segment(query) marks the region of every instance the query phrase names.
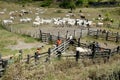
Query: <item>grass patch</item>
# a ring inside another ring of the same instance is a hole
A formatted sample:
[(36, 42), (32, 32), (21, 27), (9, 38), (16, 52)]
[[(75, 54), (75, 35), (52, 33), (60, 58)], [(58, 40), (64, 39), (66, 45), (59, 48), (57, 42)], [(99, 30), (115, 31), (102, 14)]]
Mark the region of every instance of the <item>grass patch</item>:
[[(13, 53), (13, 55), (19, 52), (16, 50), (7, 49), (6, 47), (10, 45), (16, 45), (18, 41), (23, 41), (27, 43), (33, 43), (39, 41), (36, 39), (32, 38), (29, 36), (22, 35), (9, 32), (3, 29), (1, 25), (0, 26), (0, 52), (2, 55), (3, 56), (12, 55)], [(27, 52), (25, 53), (30, 53), (28, 52)]]
[(24, 42), (27, 43), (33, 43), (38, 41), (40, 39), (37, 39), (33, 38), (28, 35), (22, 35), (24, 38)]
[[(11, 80), (17, 76), (17, 77), (20, 77), (20, 79), (24, 79), (37, 80), (37, 79), (42, 80), (57, 80), (55, 79), (60, 80), (85, 80), (89, 79), (87, 80), (94, 78), (99, 78), (103, 79), (108, 78), (110, 79), (109, 75), (111, 75), (115, 72), (116, 73), (120, 71), (120, 62), (119, 60), (111, 61), (108, 62), (104, 64), (103, 63), (97, 64), (93, 64), (89, 61), (88, 65), (89, 64), (91, 63), (92, 64), (91, 65), (84, 66), (83, 62), (81, 61), (80, 60), (78, 64), (73, 60), (71, 59), (63, 59), (65, 60), (57, 61), (52, 61), (52, 63), (51, 64), (45, 63), (31, 67), (31, 63), (30, 65), (26, 65), (16, 64), (12, 65), (8, 68), (6, 73), (5, 74), (2, 79), (5, 80), (3, 79), (7, 79), (9, 78)], [(114, 75), (113, 74), (112, 79), (116, 79)], [(21, 70), (20, 72), (18, 71)], [(16, 76), (14, 76), (15, 74)]]

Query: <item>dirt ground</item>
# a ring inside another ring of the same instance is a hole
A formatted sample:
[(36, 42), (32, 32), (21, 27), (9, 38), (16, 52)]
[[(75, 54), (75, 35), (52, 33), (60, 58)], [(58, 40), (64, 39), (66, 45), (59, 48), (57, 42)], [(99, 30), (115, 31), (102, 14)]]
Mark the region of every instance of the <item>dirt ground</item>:
[(22, 41), (18, 41), (17, 45), (10, 45), (5, 48), (8, 48), (12, 50), (16, 50), (25, 49), (37, 48), (42, 47), (46, 45), (45, 43), (37, 43), (39, 42), (33, 43), (26, 43)]
[[(37, 33), (38, 35), (37, 36), (39, 37), (39, 30), (40, 30), (45, 33), (50, 33), (52, 35), (58, 36), (58, 31), (60, 36), (61, 37), (65, 38), (66, 37), (66, 33), (68, 30), (68, 37), (70, 35), (74, 35), (74, 29), (75, 31), (75, 37), (78, 38), (80, 37), (81, 30), (82, 28), (82, 37), (88, 36), (87, 35), (87, 31), (88, 33), (87, 28), (84, 28), (84, 29), (81, 27), (76, 26), (66, 27), (67, 26), (63, 27), (59, 26), (57, 27), (53, 25), (48, 25), (50, 26), (46, 25), (42, 25), (38, 27), (33, 27), (29, 29), (28, 29), (32, 34)], [(11, 45), (6, 48), (9, 48), (13, 50), (25, 49), (29, 49), (39, 47), (47, 45), (44, 43), (26, 43), (22, 41), (18, 41), (18, 44), (16, 45)], [(117, 47), (115, 46), (120, 44), (116, 44), (105, 41), (100, 41), (102, 42), (98, 41), (100, 46), (106, 48), (112, 48)], [(91, 42), (92, 42), (90, 38), (90, 40), (82, 39), (82, 42), (88, 42), (86, 43)], [(93, 30), (97, 30), (97, 28), (93, 27), (89, 29)], [(96, 39), (95, 41), (97, 41)], [(106, 44), (107, 42), (107, 46)]]

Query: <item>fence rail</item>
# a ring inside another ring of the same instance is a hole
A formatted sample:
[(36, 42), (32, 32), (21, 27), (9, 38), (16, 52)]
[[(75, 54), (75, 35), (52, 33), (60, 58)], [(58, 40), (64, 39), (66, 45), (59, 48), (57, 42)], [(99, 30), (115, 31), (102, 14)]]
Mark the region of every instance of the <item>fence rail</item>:
[[(74, 40), (75, 48), (76, 46), (81, 47), (90, 48), (91, 50), (92, 51), (91, 54), (81, 54), (81, 53), (76, 51), (76, 53), (74, 54), (61, 54), (62, 53), (67, 50), (67, 49), (69, 46), (70, 40), (66, 40), (66, 38), (62, 38), (62, 36), (61, 38), (63, 41), (63, 43), (58, 46), (54, 48), (49, 48), (48, 51), (40, 54), (31, 56), (29, 55), (27, 55), (27, 58), (23, 59), (23, 62), (25, 62), (29, 64), (31, 59), (35, 59), (36, 62), (38, 57), (39, 58), (44, 57), (42, 58), (46, 58), (46, 61), (51, 60), (48, 58), (50, 58), (52, 54), (56, 54), (57, 53), (57, 55), (59, 58), (62, 57), (74, 57), (77, 62), (79, 58), (80, 59), (85, 58), (90, 58), (92, 59), (100, 57), (108, 57), (108, 59), (113, 55), (117, 53), (120, 53), (120, 46), (117, 47), (112, 49), (108, 49), (100, 47), (96, 47), (93, 45), (92, 45), (91, 49), (88, 44), (80, 42), (80, 39), (78, 39), (78, 42), (75, 42)], [(32, 35), (32, 34), (30, 35), (36, 38), (37, 37), (43, 40), (43, 42), (45, 41), (46, 43), (46, 39), (48, 41), (53, 41), (57, 40), (57, 38), (61, 36), (58, 35), (59, 36), (50, 35), (50, 33), (42, 33), (41, 29), (40, 31), (39, 29), (39, 33), (36, 33)], [(97, 39), (100, 35), (98, 34), (100, 34), (98, 30), (96, 31), (94, 31), (88, 30), (88, 35), (96, 36)], [(118, 42), (120, 38), (120, 35), (118, 38), (118, 32), (116, 37), (112, 36), (116, 39), (116, 42)], [(108, 37), (104, 37), (106, 38), (106, 40), (110, 39), (108, 38), (110, 36), (107, 36), (111, 34), (107, 33), (104, 35)], [(14, 30), (13, 29), (12, 27), (8, 28), (7, 26), (6, 28), (10, 31)], [(23, 33), (23, 34), (32, 33), (28, 31), (27, 33)], [(2, 68), (0, 68), (0, 72), (2, 72)], [(45, 39), (43, 39), (43, 35), (44, 35)], [(3, 66), (3, 61), (1, 65)], [(21, 30), (18, 30), (19, 33)], [(59, 53), (60, 51), (60, 54), (58, 54)], [(116, 35), (115, 33), (114, 35)], [(35, 57), (37, 56), (37, 58)]]
[(94, 36), (96, 39), (101, 38), (105, 39), (107, 41), (114, 41), (117, 42), (115, 43), (120, 42), (120, 36), (119, 32), (114, 33), (112, 32), (105, 31), (97, 30), (92, 30), (88, 29), (88, 36)]

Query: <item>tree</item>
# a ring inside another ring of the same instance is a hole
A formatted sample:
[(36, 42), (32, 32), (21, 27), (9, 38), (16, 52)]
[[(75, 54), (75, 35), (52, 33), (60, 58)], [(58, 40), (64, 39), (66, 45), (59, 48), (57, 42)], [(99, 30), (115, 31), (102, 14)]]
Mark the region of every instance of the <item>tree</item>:
[(84, 1), (85, 0), (77, 0), (76, 2), (76, 6), (78, 6), (83, 5)]
[(71, 11), (76, 8), (76, 6), (74, 0), (63, 0), (59, 6), (63, 8), (70, 8), (71, 10)]
[(42, 4), (40, 5), (43, 7), (50, 6), (52, 4), (53, 0), (44, 0)]
[(26, 4), (26, 3), (34, 1), (32, 0), (18, 0), (19, 3), (22, 4), (23, 8)]
[(88, 0), (88, 2), (98, 2), (98, 0)]
[(71, 0), (69, 4), (69, 9), (70, 7), (72, 13), (73, 9), (75, 9), (76, 7), (76, 6), (73, 0)]

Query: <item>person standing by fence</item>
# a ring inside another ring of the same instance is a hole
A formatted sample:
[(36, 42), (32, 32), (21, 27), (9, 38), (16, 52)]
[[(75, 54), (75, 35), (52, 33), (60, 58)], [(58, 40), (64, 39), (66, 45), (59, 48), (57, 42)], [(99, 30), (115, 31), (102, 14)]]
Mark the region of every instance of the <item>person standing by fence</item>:
[(16, 54), (15, 54), (14, 58), (15, 62), (20, 62), (20, 61), (22, 58), (23, 51), (22, 50), (18, 50), (20, 51)]
[(70, 35), (68, 39), (71, 45), (75, 44), (74, 43), (73, 37), (70, 33)]
[(37, 50), (34, 55), (35, 63), (36, 65), (37, 63), (37, 62), (39, 59), (40, 49), (42, 48), (37, 48)]
[(8, 65), (10, 65), (14, 63), (14, 62), (12, 55), (8, 61)]
[(62, 41), (59, 37), (58, 40), (57, 39), (56, 43), (57, 48), (62, 42)]
[(23, 52), (21, 48), (19, 51), (19, 59), (21, 60), (23, 57)]

